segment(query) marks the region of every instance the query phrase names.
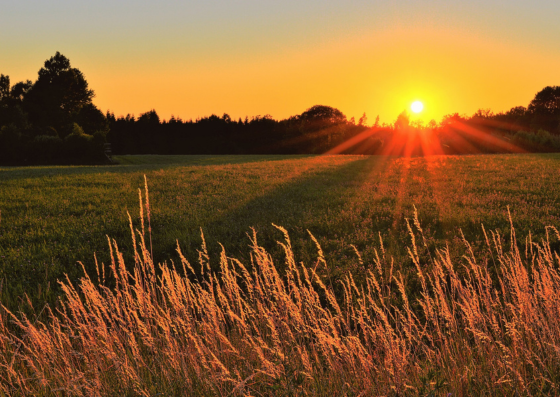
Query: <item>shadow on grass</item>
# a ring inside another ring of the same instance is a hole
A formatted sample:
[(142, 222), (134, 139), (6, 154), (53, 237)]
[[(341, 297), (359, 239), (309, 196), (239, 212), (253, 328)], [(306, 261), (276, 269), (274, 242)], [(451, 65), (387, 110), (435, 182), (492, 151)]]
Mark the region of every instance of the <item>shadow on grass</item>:
[[(260, 195), (227, 212), (217, 214), (213, 220), (202, 226), (214, 264), (221, 249), (217, 243), (224, 242), (227, 255), (250, 262), (247, 252), (250, 241), (247, 235), (253, 227), (257, 232), (258, 243), (275, 256), (283, 254), (276, 241), (283, 241), (284, 237), (272, 224), (284, 227), (289, 232), (294, 251), (301, 255), (297, 259), (308, 263), (317, 259), (317, 250), (307, 231), (308, 230), (323, 244), (332, 243), (340, 245), (341, 230), (339, 223), (341, 210), (348, 205), (348, 198), (353, 196), (352, 192), (361, 186), (362, 178), (371, 174), (371, 170), (377, 167), (382, 160), (378, 157), (367, 157), (356, 159), (342, 165), (326, 169), (294, 179)], [(200, 246), (200, 237), (194, 239), (192, 235), (179, 240), (184, 253), (188, 251), (191, 259), (196, 260), (193, 255)], [(168, 246), (168, 252), (176, 247)]]
[(147, 172), (164, 169), (170, 169), (191, 166), (210, 166), (234, 164), (241, 164), (299, 159), (314, 157), (310, 155), (180, 155), (171, 156), (157, 155), (129, 155), (125, 156), (114, 156), (120, 164), (89, 166), (6, 166), (0, 166), (0, 181), (34, 178), (46, 178), (58, 176), (79, 175), (110, 173), (124, 173)]

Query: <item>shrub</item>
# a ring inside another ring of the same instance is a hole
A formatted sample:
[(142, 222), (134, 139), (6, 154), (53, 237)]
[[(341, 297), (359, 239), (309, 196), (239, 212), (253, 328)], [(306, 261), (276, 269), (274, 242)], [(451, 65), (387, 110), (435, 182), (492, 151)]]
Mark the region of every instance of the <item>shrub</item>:
[(72, 160), (79, 161), (81, 162), (85, 160), (89, 159), (90, 155), (93, 138), (93, 136), (84, 133), (83, 129), (77, 124), (73, 122), (72, 131), (64, 140), (65, 144), (66, 157)]
[(0, 127), (0, 164), (7, 164), (16, 163), (22, 160), (24, 144), (24, 138), (19, 128), (12, 124)]
[(530, 151), (545, 152), (560, 150), (560, 136), (552, 135), (548, 131), (540, 129), (536, 132), (518, 131), (513, 138), (514, 143), (518, 144), (523, 148)]
[(32, 140), (28, 149), (28, 153), (30, 158), (33, 163), (48, 164), (58, 161), (63, 153), (63, 141), (58, 136), (48, 135), (39, 135)]

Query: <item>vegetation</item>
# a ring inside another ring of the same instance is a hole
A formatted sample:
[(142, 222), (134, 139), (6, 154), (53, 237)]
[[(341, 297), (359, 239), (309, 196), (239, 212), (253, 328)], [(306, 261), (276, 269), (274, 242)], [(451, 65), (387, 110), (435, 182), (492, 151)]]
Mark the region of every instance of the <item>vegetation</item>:
[(397, 269), (405, 275), (412, 264), (403, 249), (409, 241), (405, 218), (412, 218), (415, 204), (428, 242), (435, 247), (442, 248), (449, 243), (453, 260), (463, 255), (458, 238), (460, 228), (475, 248), (484, 251), (481, 224), (504, 235), (510, 230), (506, 212), (509, 206), (518, 231), (523, 235), (534, 232), (537, 240), (543, 237), (545, 225), (559, 225), (560, 213), (557, 174), (560, 156), (551, 155), (515, 155), (406, 158), (354, 156), (125, 156), (116, 158), (123, 164), (110, 166), (18, 167), (0, 168), (0, 300), (13, 310), (26, 309), (20, 298), (27, 294), (34, 304), (54, 303), (60, 291), (56, 281), (64, 279), (65, 272), (74, 283), (83, 273), (76, 261), (82, 261), (90, 275), (95, 273), (94, 251), (100, 262), (109, 263), (106, 235), (118, 240), (127, 260), (132, 260), (126, 211), (138, 217), (136, 192), (146, 175), (151, 187), (152, 210), (153, 252), (156, 262), (178, 258), (175, 252), (176, 240), (180, 242), (188, 259), (194, 263), (200, 243), (200, 226), (205, 233), (210, 254), (217, 264), (221, 242), (230, 254), (244, 261), (249, 261), (247, 232), (253, 227), (259, 233), (261, 245), (274, 255), (281, 255), (276, 243), (277, 232), (270, 224), (281, 224), (290, 232), (293, 248), (298, 259), (311, 264), (317, 252), (306, 231), (311, 231), (319, 241), (334, 272), (333, 277), (340, 277), (355, 265), (352, 243), (368, 262), (375, 257), (373, 246), (381, 233), (389, 254), (395, 256)]
[(0, 75), (0, 164), (29, 164), (76, 163), (80, 164), (95, 163), (102, 163), (107, 160), (104, 154), (104, 145), (109, 126), (104, 115), (92, 102), (94, 95), (81, 71), (71, 67), (69, 60), (58, 52), (44, 63), (44, 67), (39, 70), (37, 79), (34, 84), (29, 80), (25, 82), (19, 82), (12, 87), (9, 76)]
[(405, 110), (393, 124), (379, 124), (379, 116), (373, 125), (368, 125), (365, 112), (356, 124), (354, 118), (349, 119), (339, 110), (325, 105), (315, 105), (301, 113), (282, 120), (275, 120), (270, 115), (234, 120), (227, 114), (219, 116), (213, 114), (193, 121), (172, 117), (168, 120), (161, 120), (156, 111), (152, 110), (138, 115), (117, 116), (109, 111), (105, 115), (91, 103), (94, 95), (81, 71), (71, 66), (69, 59), (57, 52), (39, 71), (37, 80), (16, 83), (12, 87), (9, 76), (0, 75), (0, 164), (9, 165), (54, 164), (103, 164), (111, 159), (105, 155), (105, 143), (109, 143), (113, 154), (314, 154), (333, 153), (414, 156), (441, 154), (548, 152), (560, 152), (560, 87), (544, 87), (526, 107), (518, 106), (507, 112), (495, 114), (488, 110), (480, 110), (470, 117), (458, 114), (446, 115), (438, 125), (434, 119), (426, 125), (411, 121)]
[[(111, 131), (108, 136), (115, 154), (312, 154), (327, 153), (376, 154), (407, 156), (439, 154), (513, 153), (528, 152), (556, 152), (560, 150), (560, 87), (546, 87), (538, 93), (526, 108), (522, 106), (514, 107), (510, 111), (496, 114), (488, 110), (481, 109), (471, 116), (453, 114), (445, 116), (439, 124), (434, 120), (425, 125), (419, 122), (411, 122), (410, 117), (405, 110), (393, 124), (379, 124), (379, 116), (373, 125), (367, 126), (367, 115), (363, 115), (357, 123), (335, 108), (318, 105), (310, 108), (302, 113), (283, 120), (274, 120), (270, 115), (234, 120), (227, 113), (222, 116), (213, 115), (192, 121), (173, 117), (167, 121), (161, 121), (155, 110), (142, 114), (137, 119), (132, 115), (117, 117), (109, 111), (107, 115)], [(548, 133), (549, 139), (541, 138)]]
[[(557, 395), (560, 391), (560, 326), (557, 319), (560, 308), (560, 257), (557, 250), (551, 250), (550, 239), (560, 240), (558, 229), (550, 228), (546, 240), (518, 242), (512, 223), (508, 238), (497, 232), (484, 232), (485, 250), (478, 256), (462, 234), (458, 234), (465, 256), (454, 262), (449, 247), (433, 249), (415, 212), (407, 225), (410, 242), (406, 253), (413, 265), (404, 274), (387, 253), (382, 240), (377, 241), (373, 260), (363, 260), (356, 250), (353, 264), (366, 278), (360, 284), (348, 270), (337, 282), (332, 278), (333, 269), (313, 235), (308, 238), (316, 244), (317, 259), (304, 265), (297, 260), (287, 231), (276, 225), (283, 237), (279, 243), (284, 255), (280, 264), (257, 241), (256, 231), (250, 235), (251, 262), (244, 262), (228, 257), (223, 247), (218, 260), (219, 271), (214, 270), (203, 236), (196, 269), (177, 246), (179, 260), (155, 265), (151, 252), (151, 211), (146, 187), (145, 204), (135, 229), (130, 221), (133, 240), (133, 268), (128, 268), (116, 241), (110, 239), (111, 257), (107, 266), (99, 265), (94, 275), (86, 276), (75, 285), (68, 279), (61, 284), (65, 295), (56, 312), (47, 307), (44, 322), (4, 310), (0, 314), (0, 387), (6, 395), (182, 395), (186, 393), (203, 396), (246, 395), (436, 396), (441, 395), (466, 396)], [(16, 323), (17, 330), (12, 332), (9, 321)]]

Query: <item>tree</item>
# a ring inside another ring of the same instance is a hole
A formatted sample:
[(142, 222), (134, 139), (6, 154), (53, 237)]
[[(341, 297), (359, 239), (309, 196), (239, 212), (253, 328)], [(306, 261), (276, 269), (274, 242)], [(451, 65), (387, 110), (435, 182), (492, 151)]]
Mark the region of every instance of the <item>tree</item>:
[(2, 102), (8, 98), (9, 98), (10, 92), (10, 80), (9, 76), (5, 76), (2, 74), (0, 74), (0, 102)]
[(29, 114), (31, 121), (39, 127), (53, 126), (59, 131), (65, 129), (67, 125), (71, 124), (72, 120), (82, 107), (89, 104), (94, 96), (94, 92), (88, 88), (88, 83), (80, 70), (71, 67), (70, 61), (64, 56), (58, 52), (44, 63), (44, 67), (40, 69), (38, 78), (31, 89), (25, 96), (24, 105)]
[[(320, 130), (331, 129), (336, 126), (346, 124), (347, 120), (345, 115), (338, 109), (322, 105), (315, 105), (304, 112), (298, 117), (300, 124), (299, 130), (301, 134)], [(329, 131), (329, 136), (335, 131)]]
[(359, 120), (358, 125), (361, 126), (367, 126), (367, 117), (365, 111), (363, 115)]
[(11, 86), (9, 76), (0, 75), (0, 162), (14, 164), (64, 162), (70, 161), (83, 162), (101, 161), (104, 155), (103, 146), (109, 128), (109, 124), (104, 114), (99, 111), (91, 101), (94, 95), (81, 71), (71, 67), (69, 59), (57, 52), (54, 56), (44, 62), (44, 66), (39, 70), (35, 84), (28, 80)]
[(152, 125), (153, 126), (158, 125), (160, 124), (160, 120), (159, 116), (156, 111), (153, 109), (149, 111), (141, 114), (138, 119), (137, 121), (142, 124)]
[(410, 117), (407, 111), (405, 109), (397, 118), (397, 119), (394, 124), (394, 128), (397, 130), (405, 129), (409, 127), (410, 125)]
[(452, 113), (454, 114), (450, 114), (443, 116), (441, 123), (441, 126), (445, 128), (451, 126), (455, 125), (457, 123), (461, 123), (466, 121), (466, 116), (463, 116), (458, 113)]
[(481, 109), (483, 108), (479, 109), (473, 114), (472, 118), (485, 119), (489, 119), (493, 117), (494, 115), (494, 113), (490, 110), (492, 109)]
[(69, 59), (64, 56), (57, 51), (56, 54), (44, 63), (44, 67), (39, 71), (39, 79), (47, 80), (51, 82), (58, 76), (64, 72), (70, 69), (70, 63)]
[(10, 80), (9, 76), (0, 75), (0, 127), (7, 125), (12, 124), (19, 130), (22, 131), (27, 130), (29, 127), (27, 116), (21, 107), (21, 102), (15, 94), (19, 94), (22, 98), (28, 85), (21, 82), (12, 87), (10, 85)]
[(535, 98), (529, 103), (528, 110), (532, 115), (533, 117), (531, 125), (533, 129), (544, 129), (556, 133), (560, 133), (560, 86), (547, 86), (535, 95)]
[(535, 95), (535, 98), (529, 103), (528, 110), (534, 114), (545, 115), (556, 115), (560, 113), (560, 86), (547, 86)]
[(76, 115), (75, 120), (83, 129), (87, 134), (92, 135), (98, 132), (107, 133), (109, 129), (109, 124), (107, 119), (105, 116), (96, 106), (91, 103), (85, 105), (78, 111)]
[(33, 84), (30, 80), (25, 81), (27, 82), (19, 82), (14, 85), (11, 89), (10, 95), (11, 99), (22, 103), (26, 95), (30, 90), (32, 88)]
[(527, 108), (526, 108), (522, 106), (512, 107), (507, 113), (506, 111), (506, 116), (515, 117), (521, 117), (525, 116), (527, 112)]
[(335, 108), (327, 106), (321, 105), (315, 105), (304, 112), (300, 115), (300, 119), (304, 120), (311, 123), (315, 123), (318, 122), (328, 124), (338, 124), (346, 122), (346, 116), (339, 110)]

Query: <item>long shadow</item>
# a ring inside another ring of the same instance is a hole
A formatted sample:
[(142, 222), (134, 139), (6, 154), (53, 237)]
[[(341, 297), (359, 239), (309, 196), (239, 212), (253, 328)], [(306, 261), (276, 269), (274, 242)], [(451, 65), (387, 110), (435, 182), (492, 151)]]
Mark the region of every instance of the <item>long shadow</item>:
[[(60, 176), (97, 174), (110, 173), (126, 173), (149, 172), (155, 170), (170, 169), (193, 166), (211, 166), (231, 164), (245, 164), (259, 162), (271, 162), (312, 157), (312, 155), (200, 155), (166, 156), (161, 155), (152, 157), (149, 163), (140, 163), (136, 164), (132, 162), (120, 164), (106, 165), (78, 166), (0, 166), (0, 181), (6, 181), (24, 178), (31, 179)], [(141, 156), (145, 158), (149, 156)]]
[[(257, 232), (258, 243), (275, 256), (282, 251), (276, 242), (284, 239), (281, 233), (272, 224), (284, 227), (289, 233), (295, 251), (299, 256), (295, 258), (309, 264), (317, 259), (317, 250), (307, 231), (311, 232), (323, 246), (327, 255), (334, 251), (339, 253), (344, 231), (340, 230), (338, 222), (347, 215), (341, 215), (347, 209), (356, 189), (360, 188), (363, 178), (369, 175), (381, 159), (377, 156), (369, 156), (354, 160), (337, 167), (322, 170), (296, 178), (249, 201), (244, 203), (232, 210), (218, 215), (215, 219), (205, 225), (201, 225), (212, 256), (216, 257), (221, 249), (217, 243), (223, 242), (228, 256), (251, 261), (248, 256), (250, 240), (247, 235), (253, 227)], [(190, 252), (189, 258), (196, 259), (193, 254), (200, 248), (200, 239), (186, 238), (179, 242), (185, 250)]]

